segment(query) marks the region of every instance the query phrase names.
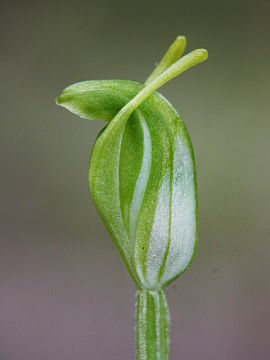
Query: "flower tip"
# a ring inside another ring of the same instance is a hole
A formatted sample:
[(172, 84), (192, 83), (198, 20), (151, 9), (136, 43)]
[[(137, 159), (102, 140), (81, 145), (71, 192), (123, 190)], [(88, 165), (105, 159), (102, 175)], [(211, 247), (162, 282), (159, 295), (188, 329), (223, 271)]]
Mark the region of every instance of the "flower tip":
[(177, 36), (176, 41), (187, 42), (186, 37), (182, 35), (178, 35), (180, 36)]
[(206, 60), (208, 57), (208, 51), (207, 50), (202, 48), (201, 50), (200, 48), (201, 54), (201, 56), (203, 60)]

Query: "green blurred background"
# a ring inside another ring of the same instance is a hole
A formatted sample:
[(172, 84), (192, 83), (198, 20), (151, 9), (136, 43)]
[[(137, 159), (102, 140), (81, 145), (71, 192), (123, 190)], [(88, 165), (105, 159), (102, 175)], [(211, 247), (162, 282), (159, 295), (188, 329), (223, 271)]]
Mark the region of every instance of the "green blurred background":
[(270, 266), (270, 168), (269, 163), (270, 141), (270, 1), (186, 1), (111, 1), (107, 0), (25, 1), (1, 2), (1, 134), (0, 272), (0, 360), (105, 360), (134, 359), (133, 338), (135, 289), (95, 209), (88, 190), (88, 160), (95, 137), (105, 123), (84, 121), (56, 106), (54, 100), (64, 87), (77, 81), (95, 79), (133, 79), (143, 82), (169, 45), (177, 35), (185, 34), (188, 40), (188, 50), (203, 46), (209, 50), (209, 60), (160, 89), (181, 114), (190, 132), (196, 156), (199, 191), (199, 244), (193, 266), (168, 289), (172, 321), (171, 360), (198, 360), (261, 360), (270, 358)]

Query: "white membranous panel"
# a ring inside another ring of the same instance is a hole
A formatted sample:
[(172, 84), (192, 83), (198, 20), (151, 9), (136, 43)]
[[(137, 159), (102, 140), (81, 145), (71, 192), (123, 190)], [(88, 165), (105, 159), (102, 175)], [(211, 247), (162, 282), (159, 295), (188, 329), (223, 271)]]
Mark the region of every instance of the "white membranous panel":
[(187, 140), (176, 136), (175, 143), (174, 163), (173, 176), (172, 197), (171, 210), (171, 224), (170, 243), (168, 255), (166, 261), (164, 272), (161, 281), (162, 283), (166, 283), (185, 270), (192, 258), (196, 241), (196, 203), (195, 184), (193, 162)]

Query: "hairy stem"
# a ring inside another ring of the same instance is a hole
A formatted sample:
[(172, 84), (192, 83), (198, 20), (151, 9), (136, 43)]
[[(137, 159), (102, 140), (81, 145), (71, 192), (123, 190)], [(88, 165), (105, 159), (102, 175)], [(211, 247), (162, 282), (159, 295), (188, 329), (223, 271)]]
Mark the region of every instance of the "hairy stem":
[(170, 338), (169, 334), (170, 328), (170, 319), (168, 306), (164, 290), (156, 291), (144, 289), (142, 290), (138, 290), (136, 297), (136, 360), (168, 360), (169, 346)]

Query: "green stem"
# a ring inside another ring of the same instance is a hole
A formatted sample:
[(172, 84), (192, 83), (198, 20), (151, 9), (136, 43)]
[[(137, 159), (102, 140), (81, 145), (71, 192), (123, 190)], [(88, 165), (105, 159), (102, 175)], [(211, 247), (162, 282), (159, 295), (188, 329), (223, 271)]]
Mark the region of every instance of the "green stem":
[(159, 291), (155, 291), (145, 289), (141, 290), (138, 290), (136, 297), (136, 360), (168, 360), (169, 346), (170, 338), (169, 334), (170, 328), (170, 319), (168, 306), (165, 294), (163, 290)]

